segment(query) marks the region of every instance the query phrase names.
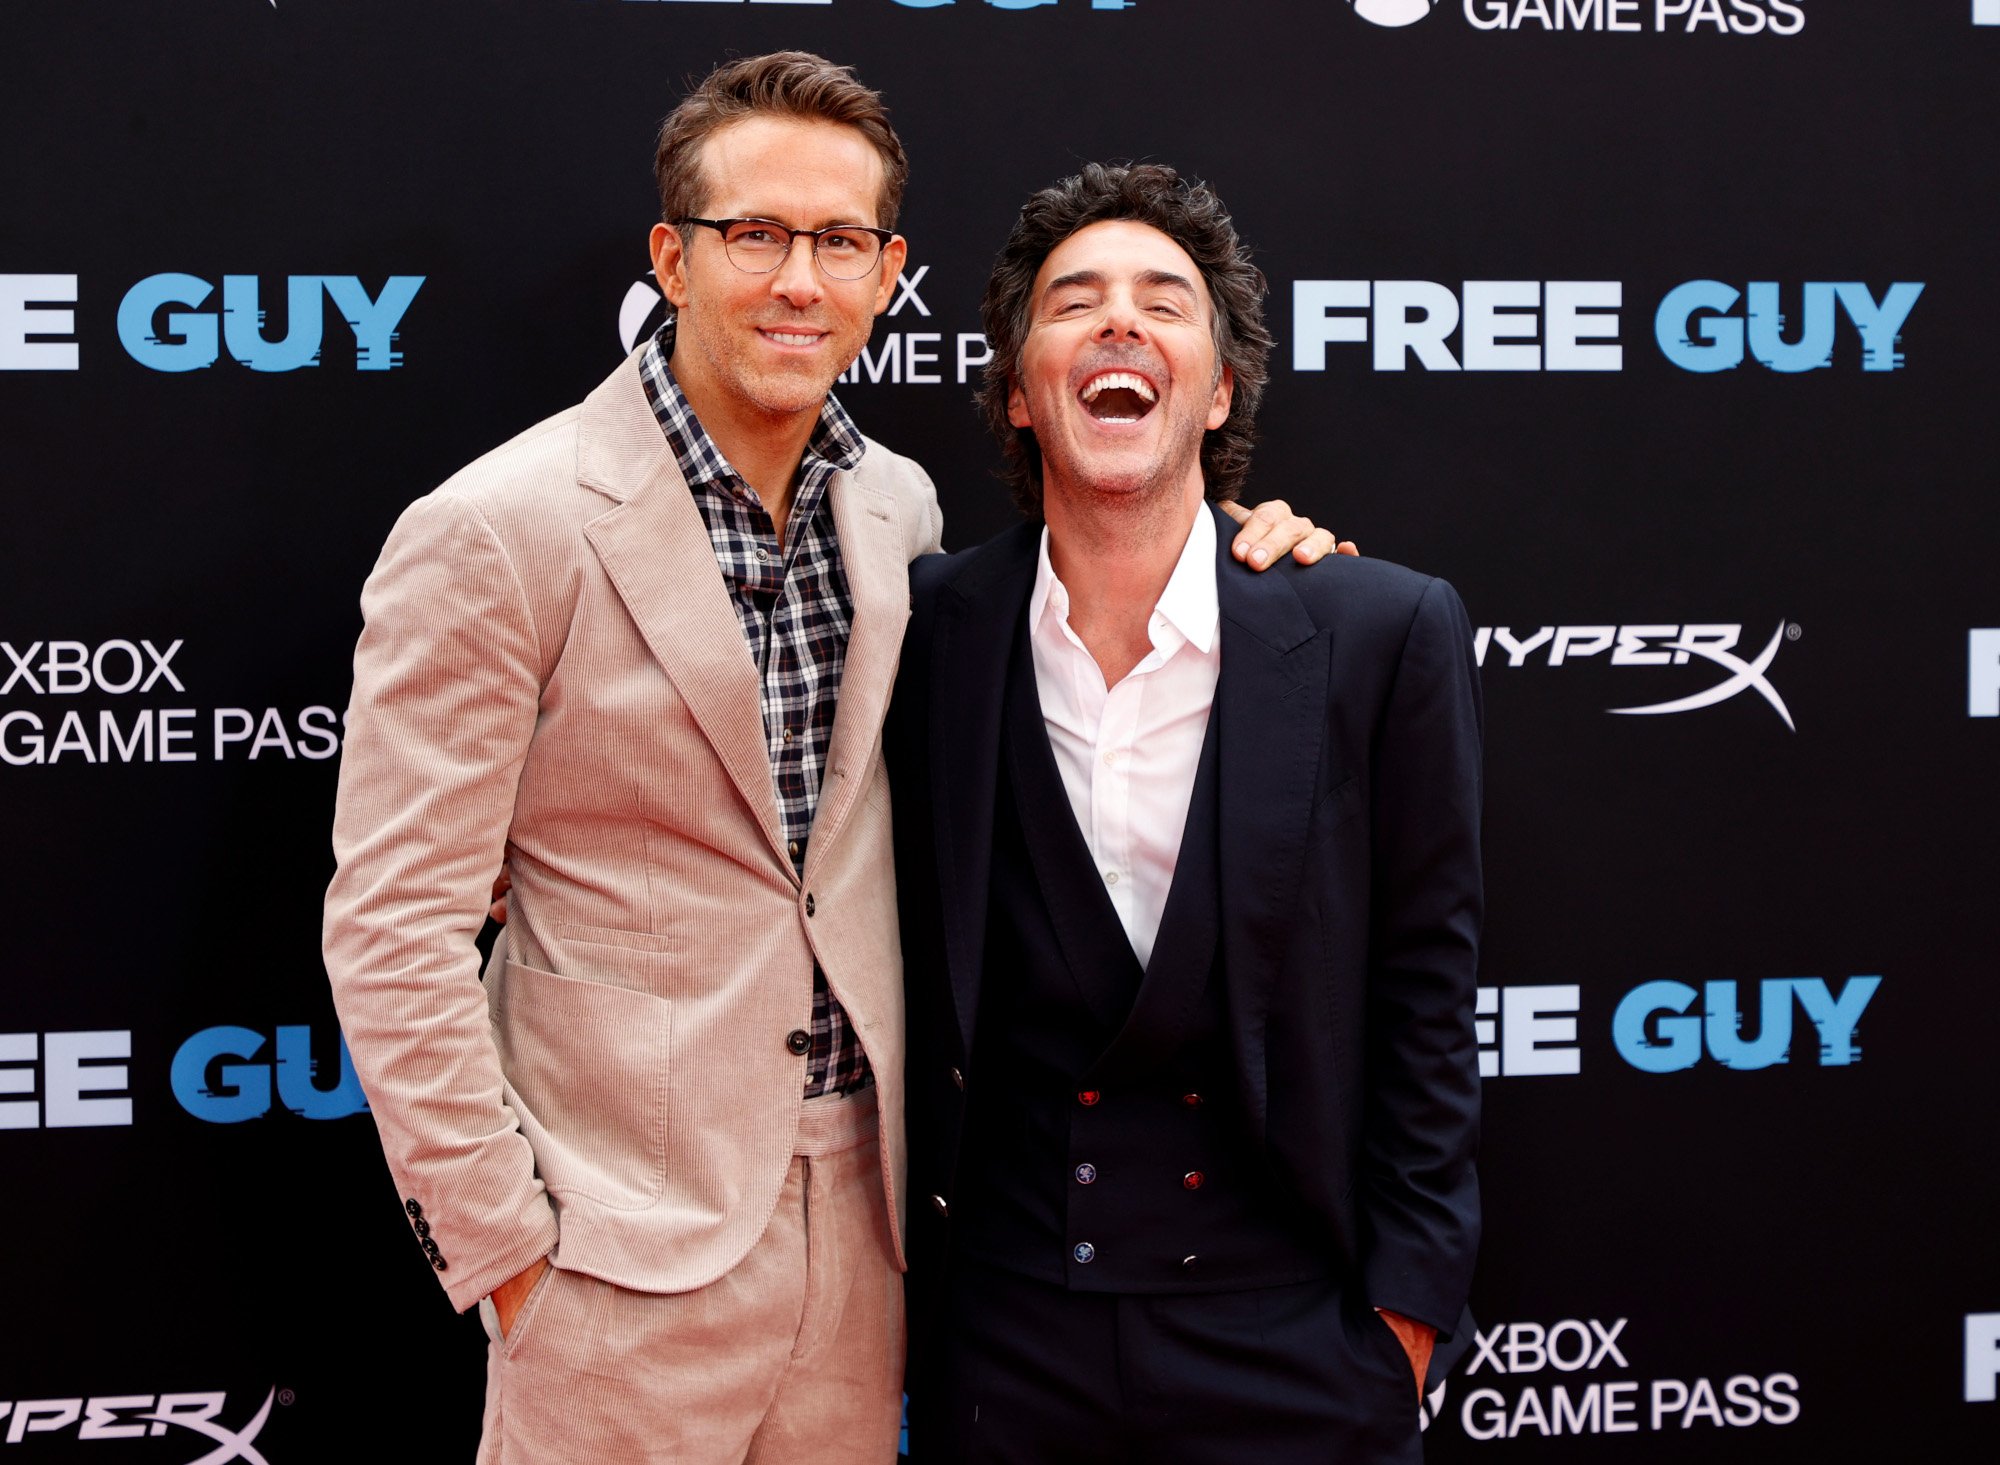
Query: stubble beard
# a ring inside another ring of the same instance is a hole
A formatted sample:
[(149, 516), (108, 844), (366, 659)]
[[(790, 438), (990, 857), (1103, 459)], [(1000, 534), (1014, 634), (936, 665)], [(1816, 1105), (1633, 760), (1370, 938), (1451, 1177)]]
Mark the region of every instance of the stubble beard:
[(1062, 442), (1053, 454), (1044, 446), (1042, 470), (1045, 496), (1060, 495), (1078, 516), (1115, 542), (1145, 538), (1158, 528), (1182, 528), (1182, 493), (1197, 463), (1206, 430), (1204, 404), (1192, 404), (1174, 421), (1167, 436), (1168, 448), (1148, 466), (1128, 474), (1093, 473)]
[[(698, 324), (689, 341), (685, 329), (689, 309), (681, 310), (682, 333), (676, 340), (676, 355), (683, 341), (702, 357), (708, 377), (725, 391), (763, 415), (775, 418), (792, 417), (807, 411), (817, 412), (852, 359), (841, 362), (829, 375), (825, 367), (813, 372), (761, 368), (752, 361), (749, 350), (730, 350)], [(828, 329), (814, 321), (813, 329)]]

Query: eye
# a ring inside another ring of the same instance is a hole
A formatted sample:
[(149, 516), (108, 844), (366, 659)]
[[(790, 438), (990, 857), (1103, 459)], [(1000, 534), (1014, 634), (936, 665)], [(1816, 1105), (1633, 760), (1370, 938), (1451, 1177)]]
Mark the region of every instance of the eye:
[(733, 243), (756, 245), (768, 244), (776, 241), (778, 236), (774, 230), (766, 225), (754, 223), (737, 224), (729, 233), (728, 240)]
[(863, 237), (843, 232), (837, 233), (830, 232), (820, 235), (818, 248), (823, 252), (830, 251), (834, 253), (855, 252), (862, 248), (864, 241)]

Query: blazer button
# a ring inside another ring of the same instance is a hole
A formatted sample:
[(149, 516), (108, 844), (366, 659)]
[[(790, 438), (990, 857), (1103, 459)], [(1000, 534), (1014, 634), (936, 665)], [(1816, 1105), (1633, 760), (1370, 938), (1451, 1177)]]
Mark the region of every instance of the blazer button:
[(1088, 1242), (1080, 1242), (1075, 1245), (1072, 1252), (1075, 1261), (1081, 1264), (1088, 1264), (1094, 1260), (1096, 1253), (1094, 1245)]
[(434, 1238), (426, 1236), (421, 1241), (422, 1247), (427, 1254), (435, 1256), (441, 1251)]
[(1092, 1089), (1080, 1091), (1077, 1095), (1077, 1100), (1082, 1106), (1089, 1107), (1094, 1106), (1100, 1102), (1102, 1092)]
[(787, 1035), (786, 1045), (791, 1054), (803, 1056), (808, 1052), (811, 1046), (811, 1035), (804, 1029), (795, 1029)]
[(405, 1207), (407, 1213), (412, 1217), (420, 1217), (423, 1213), (423, 1208), (415, 1198), (406, 1200)]
[(1182, 1095), (1180, 1101), (1186, 1108), (1198, 1108), (1203, 1104), (1203, 1097), (1198, 1093), (1190, 1092)]
[(962, 1091), (965, 1087), (965, 1080), (961, 1070), (954, 1065), (949, 1071), (950, 1077), (955, 1087)]
[(815, 914), (816, 904), (814, 896), (808, 892), (805, 899), (805, 911), (807, 916), (811, 917)]
[(1197, 1169), (1184, 1174), (1182, 1181), (1184, 1188), (1191, 1191), (1200, 1189), (1205, 1181), (1205, 1174)]
[(950, 1212), (949, 1203), (940, 1195), (933, 1194), (930, 1198), (932, 1205), (941, 1216), (948, 1217)]
[(448, 1269), (448, 1264), (445, 1258), (440, 1255), (433, 1255), (431, 1258), (431, 1263), (436, 1271), (443, 1272)]
[(421, 1238), (428, 1238), (431, 1233), (431, 1228), (427, 1220), (420, 1216), (413, 1218), (412, 1224), (416, 1234)]
[(1192, 1271), (1196, 1266), (1198, 1259), (1196, 1255), (1188, 1255), (1183, 1258), (1180, 1265), (1184, 1271)]
[(1076, 1166), (1074, 1174), (1078, 1183), (1085, 1185), (1093, 1184), (1097, 1178), (1098, 1173), (1094, 1165), (1087, 1162)]

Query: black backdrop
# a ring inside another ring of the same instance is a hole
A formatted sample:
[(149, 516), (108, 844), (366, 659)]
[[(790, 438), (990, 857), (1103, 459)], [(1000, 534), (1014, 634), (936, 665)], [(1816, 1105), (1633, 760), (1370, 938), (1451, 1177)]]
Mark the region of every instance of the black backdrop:
[[(1024, 193), (1091, 157), (1159, 158), (1213, 180), (1270, 274), (1277, 355), (1251, 497), (1284, 496), (1377, 554), (1452, 578), (1487, 641), (1490, 1060), (1481, 1344), (1432, 1407), (1430, 1458), (1815, 1461), (1987, 1457), (2000, 1435), (1993, 1060), (2000, 1041), (1992, 939), (2000, 649), (1992, 431), (2000, 6), (1973, 0), (1443, 0), (1041, 0), (826, 0), (822, 3), (15, 0), (0, 26), (0, 380), (7, 498), (0, 562), (0, 879), (8, 943), (0, 1005), (0, 1162), (8, 1178), (0, 1459), (464, 1459), (476, 1438), (482, 1335), (433, 1290), (342, 1062), (318, 950), (318, 909), (359, 585), (400, 507), (474, 455), (585, 393), (642, 317), (652, 131), (684, 81), (729, 54), (800, 44), (852, 63), (888, 96), (915, 163), (906, 217), (912, 286), (842, 395), (866, 429), (930, 466), (957, 546), (1010, 521), (959, 372), (987, 263)], [(1469, 322), (1417, 352), (1376, 349), (1421, 298)], [(1582, 346), (1615, 347), (1615, 369), (1568, 370), (1561, 299), (1580, 296)], [(1671, 290), (1711, 280), (1714, 308), (1655, 316)], [(1888, 319), (1865, 341), (1852, 316), (1888, 299)], [(1474, 370), (1498, 344), (1528, 369)]]

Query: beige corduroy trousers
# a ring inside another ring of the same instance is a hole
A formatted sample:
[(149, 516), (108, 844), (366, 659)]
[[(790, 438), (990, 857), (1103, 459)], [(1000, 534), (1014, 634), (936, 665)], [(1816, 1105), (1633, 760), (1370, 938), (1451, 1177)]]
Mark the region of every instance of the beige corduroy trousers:
[(902, 1280), (895, 1267), (886, 1211), (874, 1089), (855, 1095), (806, 1101), (790, 1168), (774, 1214), (757, 1244), (731, 1271), (705, 1287), (679, 1294), (645, 1294), (552, 1266), (523, 1304), (506, 1339), (500, 1340), (490, 1300), (479, 1305), (489, 1336), (488, 1380), (480, 1465), (739, 1465), (891, 1465), (896, 1458), (905, 1345)]

